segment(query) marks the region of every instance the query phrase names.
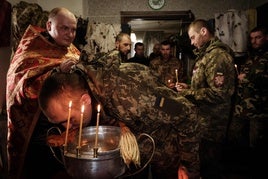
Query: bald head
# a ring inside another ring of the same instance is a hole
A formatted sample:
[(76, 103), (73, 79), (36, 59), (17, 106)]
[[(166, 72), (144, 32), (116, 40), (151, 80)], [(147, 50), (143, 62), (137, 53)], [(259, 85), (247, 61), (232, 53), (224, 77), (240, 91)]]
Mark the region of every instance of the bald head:
[(76, 19), (76, 18), (74, 14), (67, 9), (62, 7), (59, 7), (52, 9), (49, 14), (48, 19), (49, 20), (53, 20), (58, 17), (60, 16), (67, 17), (71, 19), (77, 20)]
[(58, 7), (53, 9), (52, 9), (50, 13), (49, 12), (48, 20), (46, 25), (47, 29), (48, 32), (58, 45), (68, 47), (72, 43), (74, 39), (76, 34), (77, 24), (77, 20), (74, 14), (67, 9), (66, 8)]

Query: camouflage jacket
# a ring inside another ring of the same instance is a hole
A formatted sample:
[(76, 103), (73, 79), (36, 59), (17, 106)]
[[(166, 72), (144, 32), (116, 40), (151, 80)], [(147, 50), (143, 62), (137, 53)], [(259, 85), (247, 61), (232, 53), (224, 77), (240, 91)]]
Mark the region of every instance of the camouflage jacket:
[(234, 66), (231, 49), (226, 45), (222, 43), (219, 39), (215, 38), (208, 42), (200, 49), (193, 50), (197, 56), (193, 71), (190, 89), (184, 90), (181, 94), (191, 100), (194, 104), (198, 105), (200, 114), (206, 118), (206, 122), (207, 128), (205, 132), (205, 138), (209, 140), (218, 141), (222, 141), (225, 136), (228, 120), (230, 112), (231, 102), (231, 98), (234, 92), (235, 86), (235, 73)]
[(241, 118), (248, 119), (268, 119), (268, 106), (267, 102), (268, 94), (268, 54), (268, 48), (264, 49), (261, 49), (257, 51), (250, 53), (245, 63), (241, 68), (241, 72), (246, 74), (245, 78), (241, 81), (239, 81), (237, 89), (235, 105), (235, 110), (234, 115)]
[[(194, 170), (199, 170), (198, 154), (199, 132), (199, 125), (200, 119), (197, 119), (195, 106), (188, 100), (159, 82), (158, 78), (154, 75), (148, 67), (137, 63), (121, 63), (119, 51), (115, 50), (102, 57), (91, 61), (78, 64), (77, 67), (87, 73), (89, 86), (96, 99), (100, 102), (107, 116), (110, 116), (125, 123), (130, 128), (133, 133), (137, 135), (144, 132), (150, 135), (155, 139), (156, 145), (156, 151), (153, 160), (153, 164), (159, 167), (159, 171), (171, 170), (176, 177), (179, 161), (185, 161), (187, 166)], [(142, 149), (149, 149), (147, 146)]]
[(160, 79), (162, 83), (168, 85), (169, 82), (175, 83), (177, 81), (176, 76), (175, 70), (177, 70), (178, 74), (178, 77), (177, 77), (179, 81), (182, 81), (183, 75), (183, 65), (181, 61), (175, 57), (171, 57), (168, 61), (164, 61), (161, 56), (160, 56), (150, 61), (150, 68), (154, 70), (159, 76)]
[[(115, 50), (95, 60), (79, 63), (77, 67), (86, 72), (89, 77), (88, 81), (90, 88), (97, 99), (99, 101), (106, 106), (110, 115), (115, 116), (119, 119), (126, 121), (127, 120), (132, 120), (135, 118), (139, 118), (143, 116), (147, 116), (148, 109), (144, 108), (145, 101), (138, 101), (134, 102), (133, 100), (151, 100), (149, 108), (154, 106), (158, 96), (162, 96), (174, 99), (178, 98), (182, 101), (177, 102), (187, 106), (194, 106), (192, 103), (172, 90), (168, 88), (160, 82), (154, 72), (147, 67), (143, 65), (135, 63), (121, 63), (119, 51)], [(132, 108), (134, 109), (129, 112), (129, 116), (126, 116), (128, 113), (122, 112), (123, 110), (127, 111)], [(150, 99), (146, 99), (151, 95)], [(123, 103), (126, 105), (122, 106)], [(176, 112), (174, 110), (174, 115)], [(125, 104), (129, 103), (128, 105)]]

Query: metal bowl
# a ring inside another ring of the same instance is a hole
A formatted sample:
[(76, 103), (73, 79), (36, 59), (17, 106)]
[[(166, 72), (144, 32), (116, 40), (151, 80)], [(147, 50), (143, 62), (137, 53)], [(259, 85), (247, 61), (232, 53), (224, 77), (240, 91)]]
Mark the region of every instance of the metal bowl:
[(94, 151), (96, 132), (96, 127), (94, 126), (83, 128), (81, 136), (81, 147), (77, 149), (78, 143), (78, 136), (72, 143), (68, 143), (67, 149), (64, 153), (64, 164), (68, 174), (75, 178), (83, 179), (86, 178), (92, 178), (105, 179), (116, 178), (125, 173), (126, 167), (120, 155), (120, 151), (118, 146), (120, 138), (120, 128), (112, 126), (99, 126), (98, 131), (97, 156), (94, 155)]

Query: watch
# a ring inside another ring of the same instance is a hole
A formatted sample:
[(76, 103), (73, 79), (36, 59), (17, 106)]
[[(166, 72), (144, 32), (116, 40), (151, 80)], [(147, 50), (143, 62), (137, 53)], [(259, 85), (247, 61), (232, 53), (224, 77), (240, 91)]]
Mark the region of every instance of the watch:
[(151, 8), (155, 10), (158, 10), (162, 8), (165, 4), (165, 0), (148, 0), (148, 3)]

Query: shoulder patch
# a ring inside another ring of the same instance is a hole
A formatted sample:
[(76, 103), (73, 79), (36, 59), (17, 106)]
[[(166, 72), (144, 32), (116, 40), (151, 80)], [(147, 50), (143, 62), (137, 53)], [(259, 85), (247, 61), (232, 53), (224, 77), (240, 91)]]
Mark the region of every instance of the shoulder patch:
[(214, 77), (214, 83), (215, 87), (216, 87), (219, 88), (217, 87), (222, 87), (224, 83), (225, 78), (224, 77), (223, 73), (219, 72), (218, 71)]

